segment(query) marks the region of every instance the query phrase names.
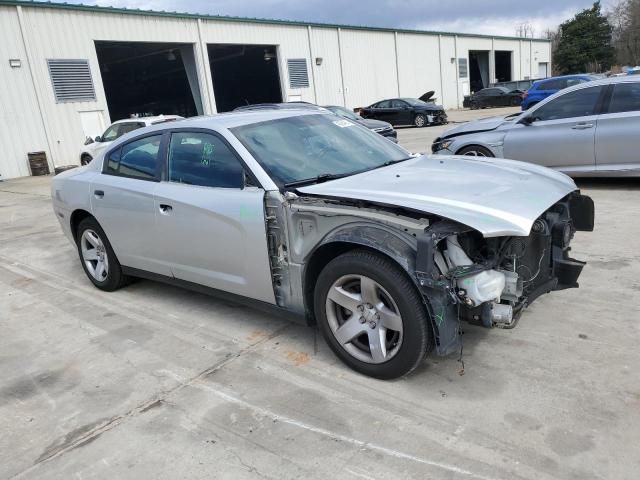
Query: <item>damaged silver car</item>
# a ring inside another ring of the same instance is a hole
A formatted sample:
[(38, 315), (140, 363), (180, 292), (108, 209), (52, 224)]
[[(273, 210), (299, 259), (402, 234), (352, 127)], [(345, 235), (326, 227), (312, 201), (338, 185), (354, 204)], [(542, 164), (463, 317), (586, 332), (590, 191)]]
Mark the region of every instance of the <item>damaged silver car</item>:
[(77, 248), (83, 269), (96, 287), (112, 292), (135, 277), (159, 280), (265, 308), (279, 315), (317, 324), (333, 352), (350, 367), (369, 376), (388, 379), (411, 373), (432, 350), (444, 356), (460, 349), (462, 319), (489, 327), (513, 328), (526, 307), (542, 293), (576, 287), (584, 263), (568, 256), (574, 232), (593, 230), (594, 206), (590, 198), (580, 194), (571, 178), (543, 167), (508, 160), (410, 155), (407, 151), (347, 119), (309, 110), (233, 112), (149, 127), (124, 135), (90, 165), (57, 175), (52, 184), (53, 207), (65, 233)]

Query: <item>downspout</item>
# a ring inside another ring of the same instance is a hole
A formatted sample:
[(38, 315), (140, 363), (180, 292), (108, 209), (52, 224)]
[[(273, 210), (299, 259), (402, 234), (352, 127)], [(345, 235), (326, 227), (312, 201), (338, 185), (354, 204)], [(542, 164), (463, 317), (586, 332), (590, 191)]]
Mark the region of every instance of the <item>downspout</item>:
[(443, 67), (442, 58), (441, 43), (442, 35), (438, 34), (438, 43), (439, 65), (439, 70), (440, 86), (441, 104), (445, 106), (445, 100), (443, 77)]
[(314, 99), (314, 103), (318, 104), (317, 90), (315, 74), (315, 64), (312, 46), (311, 31), (311, 27), (309, 24), (307, 27), (308, 39), (308, 43), (310, 59), (311, 73), (313, 85)]
[(343, 62), (341, 35), (341, 28), (337, 28), (338, 42), (338, 48), (340, 68), (341, 86), (342, 88), (343, 106), (347, 107), (345, 87), (344, 79)]
[(47, 144), (49, 150), (50, 158), (47, 162), (50, 162), (51, 172), (55, 171), (54, 150), (50, 132), (46, 122), (45, 117), (42, 97), (38, 88), (33, 67), (34, 63), (29, 42), (25, 31), (24, 18), (21, 5), (17, 5), (16, 8), (21, 36), (27, 59), (32, 86), (35, 93), (38, 109)]
[(207, 100), (207, 111), (204, 113), (211, 115), (217, 112), (217, 108), (215, 100), (215, 96), (213, 89), (212, 73), (210, 69), (210, 65), (208, 55), (207, 46), (203, 39), (202, 26), (202, 19), (197, 17), (197, 24), (198, 38), (201, 56), (202, 65), (204, 78), (202, 80), (204, 84)]
[(400, 89), (399, 65), (398, 52), (398, 47), (397, 43), (398, 35), (397, 31), (394, 31), (394, 38), (395, 60), (396, 73), (397, 89), (397, 94), (399, 98), (401, 96)]
[[(460, 94), (459, 89), (460, 85), (459, 70), (459, 60), (458, 56), (457, 35), (454, 35), (454, 51), (455, 59), (456, 81), (456, 108), (460, 110)], [(468, 72), (468, 65), (467, 70)]]

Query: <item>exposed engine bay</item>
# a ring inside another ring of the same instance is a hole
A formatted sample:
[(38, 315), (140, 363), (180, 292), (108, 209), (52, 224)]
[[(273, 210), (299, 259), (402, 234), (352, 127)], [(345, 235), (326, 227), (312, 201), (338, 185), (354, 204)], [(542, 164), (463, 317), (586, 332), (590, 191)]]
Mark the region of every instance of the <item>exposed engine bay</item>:
[[(574, 193), (554, 205), (535, 221), (528, 237), (498, 237), (485, 239), (475, 230), (457, 231), (456, 225), (446, 223), (433, 225), (431, 236), (427, 235), (418, 251), (417, 275), (430, 300), (433, 315), (440, 330), (438, 350), (443, 354), (449, 353), (457, 348), (457, 331), (452, 331), (445, 321), (454, 317), (487, 327), (514, 328), (523, 310), (539, 296), (550, 291), (578, 287), (577, 279), (586, 263), (569, 257), (570, 243), (576, 230), (593, 231), (593, 204), (590, 198)], [(432, 257), (434, 266), (428, 266)], [(419, 270), (426, 267), (426, 272)]]

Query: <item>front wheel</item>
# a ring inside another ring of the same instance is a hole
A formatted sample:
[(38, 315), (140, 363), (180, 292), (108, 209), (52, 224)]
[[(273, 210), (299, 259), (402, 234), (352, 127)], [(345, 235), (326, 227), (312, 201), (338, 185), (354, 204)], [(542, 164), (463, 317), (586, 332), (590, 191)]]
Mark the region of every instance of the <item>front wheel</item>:
[(327, 264), (320, 274), (315, 287), (314, 298), (315, 315), (322, 333), (329, 346), (340, 359), (351, 368), (366, 375), (382, 379), (392, 379), (408, 374), (421, 363), (433, 345), (433, 336), (428, 317), (422, 298), (404, 271), (384, 256), (364, 250), (354, 250), (339, 256)]
[(97, 288), (107, 291), (112, 291), (116, 290), (127, 283), (128, 279), (123, 273), (119, 262), (108, 240), (106, 235), (96, 220), (90, 216), (80, 222), (76, 234), (78, 251), (83, 268), (88, 278)]
[(495, 155), (488, 149), (484, 147), (477, 145), (472, 145), (463, 148), (456, 153), (458, 155), (474, 156), (483, 157), (495, 157)]
[(427, 118), (422, 114), (417, 114), (414, 119), (414, 125), (419, 128), (424, 127), (427, 123)]

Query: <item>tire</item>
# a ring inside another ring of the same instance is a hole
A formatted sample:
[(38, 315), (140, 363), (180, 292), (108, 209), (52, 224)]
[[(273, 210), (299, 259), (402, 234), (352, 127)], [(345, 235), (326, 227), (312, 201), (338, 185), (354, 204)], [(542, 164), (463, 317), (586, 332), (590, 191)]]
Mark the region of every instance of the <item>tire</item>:
[[(381, 379), (393, 379), (409, 374), (421, 363), (433, 347), (433, 335), (428, 314), (421, 296), (404, 271), (384, 256), (365, 250), (353, 250), (337, 257), (327, 264), (318, 277), (314, 292), (314, 309), (319, 328), (330, 348), (349, 367), (365, 375)], [(333, 299), (349, 305), (353, 310), (347, 309)], [(364, 287), (368, 293), (363, 296), (361, 292)], [(371, 348), (377, 338), (377, 348)]]
[(495, 157), (495, 155), (488, 149), (484, 147), (477, 145), (470, 145), (459, 150), (455, 155), (462, 155), (484, 157)]
[(425, 115), (421, 114), (417, 114), (414, 118), (414, 126), (421, 128), (427, 125), (427, 119)]
[(517, 97), (513, 97), (510, 101), (510, 106), (520, 106), (522, 102), (522, 100), (521, 99)]
[[(80, 222), (76, 232), (76, 241), (81, 264), (89, 280), (98, 288), (105, 291), (115, 291), (127, 283), (130, 279), (123, 274), (121, 266), (111, 246), (105, 233), (97, 221), (92, 217), (88, 217)], [(100, 267), (101, 263), (103, 267), (103, 273), (101, 273)]]
[(81, 157), (81, 165), (83, 166), (87, 165), (91, 162), (93, 158), (88, 154), (83, 154)]
[(479, 105), (475, 102), (471, 102), (470, 104), (470, 108), (471, 110), (475, 110), (479, 109)]

